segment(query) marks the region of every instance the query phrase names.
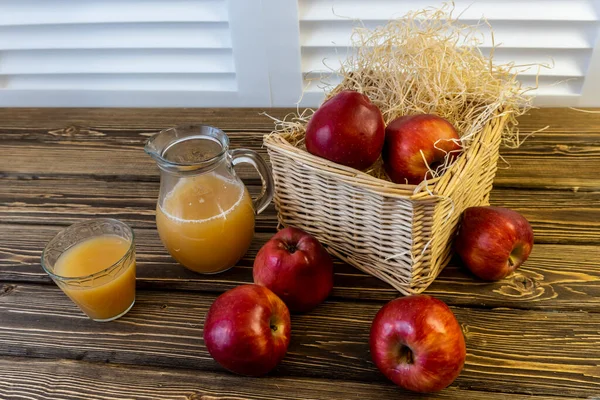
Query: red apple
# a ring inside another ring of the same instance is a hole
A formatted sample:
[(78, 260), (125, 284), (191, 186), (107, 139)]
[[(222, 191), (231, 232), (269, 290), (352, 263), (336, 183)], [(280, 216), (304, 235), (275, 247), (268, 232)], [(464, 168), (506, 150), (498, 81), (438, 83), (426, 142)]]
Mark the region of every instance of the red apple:
[(339, 93), (322, 104), (318, 110), (314, 113), (307, 126), (305, 142), (308, 152), (337, 163), (361, 170), (369, 167), (379, 158), (383, 146), (385, 133), (385, 124), (380, 110), (371, 102), (367, 96), (354, 91), (345, 90)]
[(370, 349), (374, 363), (385, 376), (397, 385), (412, 391), (425, 393), (439, 391), (451, 384), (461, 372), (466, 358), (466, 347), (461, 328), (452, 311), (441, 301), (426, 295), (417, 295), (395, 299), (385, 305), (377, 314), (372, 325), (370, 335)]
[(221, 365), (234, 373), (251, 376), (261, 376), (272, 370), (285, 356), (289, 344), (291, 330), (290, 315), (286, 305), (271, 291), (265, 287), (251, 284), (239, 286), (224, 293), (217, 298), (208, 311), (204, 327), (204, 338), (205, 344), (211, 356)]
[(269, 288), (283, 300), (292, 312), (308, 312), (326, 299), (333, 287), (333, 262), (331, 257), (315, 237), (297, 228), (289, 227), (280, 231), (269, 240), (260, 250), (255, 259), (253, 271), (254, 282)]
[(534, 237), (532, 228), (528, 221), (520, 214), (512, 210), (499, 207), (484, 206), (467, 208), (462, 215), (462, 220), (458, 235), (455, 241), (455, 249), (467, 267), (479, 278), (492, 281), (502, 279), (518, 268), (529, 256), (532, 250)]
[(429, 169), (435, 170), (444, 160), (446, 154), (452, 152), (451, 156), (457, 156), (462, 149), (459, 136), (452, 124), (445, 119), (431, 114), (421, 114), (400, 117), (391, 122), (387, 127), (384, 147), (382, 155), (386, 172), (391, 180), (396, 183), (418, 184), (425, 179)]

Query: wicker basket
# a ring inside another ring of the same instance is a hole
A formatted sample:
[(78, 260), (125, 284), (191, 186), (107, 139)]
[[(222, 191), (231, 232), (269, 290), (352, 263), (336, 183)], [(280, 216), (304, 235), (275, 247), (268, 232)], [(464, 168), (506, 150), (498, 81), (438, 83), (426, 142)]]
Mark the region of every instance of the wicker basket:
[(405, 295), (419, 293), (426, 289), (451, 259), (452, 240), (462, 211), (468, 207), (488, 204), (489, 196), (496, 171), (502, 132), (508, 116), (497, 112), (473, 138), (472, 144), (443, 175), (418, 186), (396, 184), (312, 155), (305, 150), (290, 143), (290, 134), (275, 132), (266, 136), (264, 141), (270, 156), (276, 189), (275, 200), (280, 225), (298, 227), (314, 235), (328, 248), (329, 252), (359, 269), (388, 283)]

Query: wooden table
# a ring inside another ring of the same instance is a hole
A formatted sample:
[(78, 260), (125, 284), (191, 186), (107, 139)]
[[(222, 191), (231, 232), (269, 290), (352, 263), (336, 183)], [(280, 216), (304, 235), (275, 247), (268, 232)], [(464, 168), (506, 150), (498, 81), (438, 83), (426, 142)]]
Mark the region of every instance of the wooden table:
[[(158, 169), (142, 149), (145, 139), (162, 128), (189, 122), (213, 124), (228, 131), (234, 147), (252, 147), (266, 156), (261, 136), (272, 128), (272, 122), (256, 110), (141, 109), (0, 109), (0, 399), (239, 399), (397, 399), (401, 398), (522, 399), (531, 394), (536, 399), (600, 398), (600, 115), (565, 109), (537, 109), (519, 120), (524, 134), (549, 125), (549, 129), (528, 139), (519, 150), (504, 150), (491, 201), (523, 213), (534, 226), (536, 243), (531, 258), (517, 273), (495, 284), (476, 280), (454, 261), (426, 292), (449, 303), (463, 327), (468, 349), (466, 367), (451, 387), (430, 398), (408, 394), (387, 381), (372, 364), (368, 348), (368, 332), (375, 313), (387, 301), (398, 295), (391, 287), (340, 262), (336, 264), (335, 288), (329, 300), (311, 313), (292, 317), (293, 337), (286, 359), (268, 377), (257, 379), (238, 377), (223, 370), (207, 353), (201, 336), (206, 310), (219, 293), (251, 280), (251, 266), (256, 252), (275, 231), (276, 217), (272, 207), (258, 218), (256, 240), (240, 264), (222, 275), (204, 276), (189, 272), (172, 260), (159, 241), (153, 219), (159, 184)], [(138, 240), (138, 290), (136, 306), (124, 317), (112, 323), (95, 323), (85, 317), (42, 271), (39, 255), (53, 234), (75, 221), (100, 216), (115, 217), (134, 226)], [(256, 189), (259, 182), (243, 171), (249, 188)], [(280, 116), (290, 110), (270, 110)]]

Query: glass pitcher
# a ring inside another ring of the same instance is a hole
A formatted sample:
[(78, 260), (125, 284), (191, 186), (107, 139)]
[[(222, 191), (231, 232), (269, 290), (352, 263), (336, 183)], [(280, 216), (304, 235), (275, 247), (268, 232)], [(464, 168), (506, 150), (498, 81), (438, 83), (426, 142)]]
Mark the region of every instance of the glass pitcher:
[[(196, 272), (207, 274), (222, 272), (232, 267), (248, 250), (254, 234), (255, 216), (267, 207), (273, 196), (273, 178), (266, 163), (255, 151), (247, 149), (229, 150), (229, 139), (222, 130), (209, 126), (197, 125), (171, 128), (159, 132), (147, 141), (145, 151), (157, 162), (161, 175), (160, 191), (156, 211), (156, 220), (159, 236), (172, 257), (187, 268)], [(246, 188), (232, 167), (242, 163), (248, 163), (256, 169), (262, 180), (262, 190), (257, 199), (252, 200)]]

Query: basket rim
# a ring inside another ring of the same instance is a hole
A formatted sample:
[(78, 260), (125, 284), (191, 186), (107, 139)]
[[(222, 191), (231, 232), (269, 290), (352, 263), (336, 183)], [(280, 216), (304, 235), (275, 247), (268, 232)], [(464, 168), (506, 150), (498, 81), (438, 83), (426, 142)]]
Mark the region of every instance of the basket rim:
[[(273, 131), (263, 136), (263, 142), (269, 151), (276, 151), (284, 154), (307, 167), (340, 180), (346, 183), (359, 186), (364, 189), (382, 195), (413, 200), (423, 200), (441, 195), (436, 187), (442, 180), (446, 181), (459, 173), (461, 158), (471, 158), (477, 150), (475, 144), (464, 150), (449, 169), (441, 176), (424, 180), (417, 185), (405, 184), (399, 184), (378, 178), (359, 170), (330, 161), (312, 154), (304, 149), (294, 146), (284, 137), (284, 133), (277, 131)], [(498, 122), (504, 125), (507, 117), (497, 110), (494, 114), (477, 133), (473, 140), (473, 144), (477, 143), (485, 130), (490, 124)]]

